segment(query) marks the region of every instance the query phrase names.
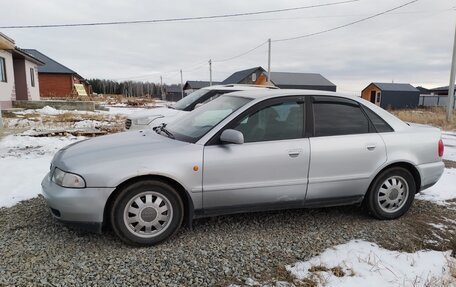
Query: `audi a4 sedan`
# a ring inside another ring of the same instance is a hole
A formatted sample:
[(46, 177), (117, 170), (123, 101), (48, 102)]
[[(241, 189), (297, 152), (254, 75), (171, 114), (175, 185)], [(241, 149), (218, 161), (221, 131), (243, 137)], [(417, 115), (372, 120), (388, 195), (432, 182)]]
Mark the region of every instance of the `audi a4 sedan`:
[(329, 92), (302, 90), (256, 90), (225, 94), (173, 122), (143, 131), (133, 131), (100, 137), (72, 144), (57, 152), (51, 163), (51, 169), (42, 182), (43, 193), (54, 216), (62, 221), (100, 232), (104, 225), (110, 225), (118, 236), (129, 245), (154, 245), (172, 236), (184, 222), (190, 224), (194, 218), (224, 214), (279, 209), (322, 207), (363, 203), (373, 217), (386, 220), (400, 217), (411, 207), (415, 194), (435, 184), (443, 174), (444, 166), (442, 161), (443, 149), (440, 129), (405, 123), (379, 107), (362, 99)]

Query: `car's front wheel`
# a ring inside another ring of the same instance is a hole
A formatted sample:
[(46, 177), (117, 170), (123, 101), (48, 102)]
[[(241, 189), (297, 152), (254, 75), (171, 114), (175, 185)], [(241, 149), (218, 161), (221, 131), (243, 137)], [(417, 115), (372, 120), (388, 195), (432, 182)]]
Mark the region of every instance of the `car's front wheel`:
[(111, 212), (111, 224), (116, 234), (125, 242), (132, 245), (151, 245), (156, 244), (170, 237), (177, 231), (181, 224), (183, 219), (183, 203), (177, 191), (172, 187), (162, 182), (153, 180), (146, 180), (134, 183), (122, 189), (113, 204)]
[(401, 167), (393, 167), (382, 172), (374, 181), (371, 186), (366, 198), (366, 204), (369, 211), (373, 216), (379, 219), (395, 219), (406, 213), (412, 204), (416, 191), (415, 181), (412, 175), (408, 170)]

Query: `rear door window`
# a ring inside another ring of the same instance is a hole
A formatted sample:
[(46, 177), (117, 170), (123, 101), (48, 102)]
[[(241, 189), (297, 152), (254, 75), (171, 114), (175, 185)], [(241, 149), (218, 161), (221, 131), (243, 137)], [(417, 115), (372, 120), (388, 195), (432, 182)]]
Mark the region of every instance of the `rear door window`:
[(343, 99), (328, 97), (314, 97), (313, 107), (314, 119), (314, 136), (318, 137), (325, 136), (347, 135), (369, 133), (369, 121), (357, 103), (353, 101)]
[(363, 106), (364, 110), (373, 124), (377, 132), (381, 133), (384, 132), (391, 132), (395, 131), (391, 128), (391, 126), (386, 123), (381, 117), (371, 110), (365, 106)]

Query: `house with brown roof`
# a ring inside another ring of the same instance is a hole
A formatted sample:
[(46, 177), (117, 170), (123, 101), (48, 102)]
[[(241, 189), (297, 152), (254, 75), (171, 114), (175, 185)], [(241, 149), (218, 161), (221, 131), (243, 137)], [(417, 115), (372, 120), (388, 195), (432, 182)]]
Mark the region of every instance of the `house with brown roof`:
[(91, 94), (91, 88), (88, 82), (76, 72), (53, 59), (34, 49), (25, 49), (26, 52), (44, 63), (45, 64), (38, 68), (39, 80), (41, 97), (67, 97), (77, 94), (75, 85), (82, 84), (87, 94)]
[(22, 100), (39, 100), (40, 98), (38, 74), (38, 66), (45, 64), (38, 59), (30, 55), (20, 48), (16, 47), (14, 40), (5, 35), (0, 32), (0, 108), (8, 108), (12, 107), (12, 102)]

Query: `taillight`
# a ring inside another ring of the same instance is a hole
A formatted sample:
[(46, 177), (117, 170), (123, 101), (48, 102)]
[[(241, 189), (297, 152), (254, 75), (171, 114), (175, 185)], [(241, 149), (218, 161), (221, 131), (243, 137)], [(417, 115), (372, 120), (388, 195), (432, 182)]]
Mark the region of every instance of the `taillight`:
[(440, 139), (438, 143), (438, 153), (439, 157), (442, 157), (444, 152), (444, 145), (442, 139)]

